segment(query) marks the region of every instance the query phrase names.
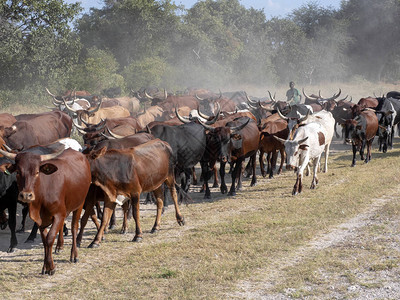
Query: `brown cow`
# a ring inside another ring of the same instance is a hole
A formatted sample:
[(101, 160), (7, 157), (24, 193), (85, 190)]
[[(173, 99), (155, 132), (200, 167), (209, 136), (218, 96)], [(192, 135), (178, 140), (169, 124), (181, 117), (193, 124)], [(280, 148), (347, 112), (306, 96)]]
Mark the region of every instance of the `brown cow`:
[[(93, 145), (83, 151), (84, 154), (88, 154), (92, 151), (96, 151), (104, 147), (107, 149), (120, 149), (131, 148), (145, 143), (155, 138), (150, 134), (144, 132), (125, 137), (120, 139), (114, 140), (104, 140), (95, 145)], [(90, 215), (97, 228), (99, 229), (97, 218), (94, 212), (92, 203), (94, 203), (97, 201), (104, 201), (105, 195), (103, 191), (98, 187), (92, 184), (88, 193), (86, 202), (85, 207), (85, 212), (81, 220), (81, 228), (78, 235), (77, 240), (78, 247), (80, 246), (85, 226)], [(127, 224), (128, 202), (125, 202), (123, 206), (122, 206), (124, 214), (123, 224), (122, 228), (121, 233), (125, 233), (127, 230)]]
[[(55, 251), (60, 251), (63, 246), (63, 227), (64, 221), (69, 213), (73, 212), (71, 228), (72, 234), (72, 246), (71, 250), (70, 261), (76, 263), (78, 259), (76, 240), (79, 219), (87, 192), (91, 181), (90, 166), (87, 160), (83, 154), (72, 149), (62, 150), (60, 152), (49, 154), (40, 154), (32, 148), (26, 151), (15, 154), (0, 150), (0, 153), (15, 161), (15, 164), (8, 167), (8, 171), (17, 172), (17, 182), (19, 190), (18, 200), (29, 204), (29, 212), (31, 219), (37, 223), (40, 230), (45, 252), (42, 273), (52, 275), (55, 273), (55, 267), (52, 256), (52, 249), (57, 233), (59, 234), (57, 245)], [(49, 232), (47, 232), (47, 227), (51, 225)]]
[(261, 132), (260, 136), (259, 149), (259, 156), (260, 168), (262, 176), (266, 178), (266, 173), (264, 167), (264, 162), (263, 157), (264, 153), (267, 153), (267, 162), (268, 164), (267, 171), (269, 174), (269, 178), (273, 178), (273, 171), (276, 165), (278, 150), (282, 158), (281, 159), (280, 166), (278, 172), (279, 175), (282, 171), (283, 166), (285, 159), (285, 148), (283, 144), (276, 140), (273, 136), (274, 135), (286, 140), (289, 132), (287, 126), (287, 121), (280, 118), (277, 113), (267, 118), (262, 120), (262, 124), (259, 127)]
[(367, 154), (365, 159), (365, 163), (368, 163), (371, 159), (371, 148), (373, 140), (376, 135), (379, 126), (377, 117), (374, 111), (366, 109), (366, 110), (360, 112), (358, 116), (353, 119), (346, 120), (345, 125), (345, 137), (347, 142), (352, 144), (353, 156), (352, 162), (351, 166), (354, 167), (356, 163), (356, 153), (358, 149), (362, 160), (364, 160), (364, 150), (365, 144), (367, 147)]
[(98, 247), (111, 216), (112, 211), (115, 208), (117, 196), (122, 195), (131, 199), (132, 203), (133, 215), (136, 225), (135, 235), (133, 241), (140, 241), (142, 238), (142, 232), (140, 224), (139, 207), (140, 193), (153, 191), (157, 201), (157, 213), (155, 223), (151, 232), (159, 231), (163, 201), (162, 183), (165, 183), (170, 190), (172, 198), (174, 202), (176, 213), (176, 218), (179, 225), (184, 225), (184, 219), (181, 214), (178, 206), (176, 188), (175, 190), (174, 166), (172, 150), (168, 143), (156, 139), (136, 147), (124, 149), (112, 149), (108, 150), (104, 147), (96, 151), (92, 151), (87, 156), (91, 166), (92, 178), (92, 183), (96, 185), (102, 189), (106, 195), (105, 200), (103, 217), (100, 228), (94, 240), (89, 247)]
[(61, 138), (69, 137), (71, 132), (72, 124), (72, 120), (66, 113), (59, 111), (54, 111), (37, 114), (25, 115), (16, 116), (20, 119), (10, 127), (5, 128), (0, 126), (0, 135), (9, 147), (16, 150), (23, 150), (35, 145), (45, 145), (55, 141)]

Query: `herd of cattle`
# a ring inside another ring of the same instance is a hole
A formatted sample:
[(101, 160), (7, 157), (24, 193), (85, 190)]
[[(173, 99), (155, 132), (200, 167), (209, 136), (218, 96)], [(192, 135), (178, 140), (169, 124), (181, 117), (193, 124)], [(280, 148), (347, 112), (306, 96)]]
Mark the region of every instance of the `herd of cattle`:
[[(82, 91), (69, 91), (60, 97), (47, 90), (55, 107), (44, 113), (13, 115), (5, 113), (0, 114), (0, 223), (2, 230), (8, 225), (11, 232), (9, 253), (17, 247), (16, 228), (17, 203), (23, 204), (22, 232), (28, 212), (35, 224), (28, 239), (33, 241), (39, 228), (45, 251), (42, 274), (54, 274), (55, 268), (52, 256), (52, 247), (58, 233), (56, 252), (63, 248), (66, 217), (72, 212), (71, 232), (72, 236), (71, 262), (78, 262), (77, 249), (80, 245), (86, 223), (90, 217), (97, 226), (97, 234), (89, 247), (98, 247), (107, 228), (113, 221), (113, 213), (117, 203), (122, 205), (124, 216), (122, 232), (127, 231), (126, 219), (131, 207), (136, 226), (133, 242), (143, 239), (140, 223), (139, 198), (145, 192), (149, 200), (154, 199), (158, 208), (152, 233), (160, 229), (160, 221), (167, 189), (173, 201), (178, 225), (184, 225), (184, 219), (179, 210), (178, 202), (188, 197), (190, 183), (197, 184), (195, 166), (200, 163), (202, 187), (205, 198), (212, 198), (208, 182), (214, 177), (214, 188), (219, 186), (221, 192), (232, 196), (241, 188), (243, 175), (252, 176), (251, 186), (256, 184), (256, 157), (258, 153), (261, 175), (273, 177), (279, 152), (281, 157), (278, 173), (282, 171), (284, 161), (288, 169), (295, 169), (297, 176), (292, 195), (302, 192), (303, 171), (311, 166), (313, 170), (311, 189), (318, 184), (317, 172), (320, 165), (321, 154), (325, 152), (324, 172), (328, 167), (329, 148), (334, 134), (339, 137), (336, 124), (342, 124), (344, 142), (351, 143), (353, 148), (352, 166), (356, 165), (356, 151), (366, 163), (371, 159), (371, 144), (376, 135), (379, 140), (379, 149), (386, 152), (393, 142), (394, 126), (400, 122), (400, 92), (389, 92), (386, 96), (362, 98), (356, 103), (340, 97), (341, 89), (330, 98), (321, 97), (321, 93), (308, 95), (303, 91), (305, 103), (291, 106), (285, 101), (278, 101), (270, 92), (268, 98), (251, 98), (244, 92), (214, 94), (207, 90), (189, 89), (180, 95), (173, 95), (166, 92), (144, 90), (129, 97), (104, 98)], [(229, 192), (225, 181), (226, 163), (229, 163), (232, 180)], [(83, 145), (70, 138), (73, 129), (82, 135)], [(264, 153), (266, 153), (267, 171), (264, 166)], [(249, 157), (246, 169), (242, 163)], [(102, 217), (100, 225), (96, 216)], [(368, 150), (364, 159), (364, 147)], [(79, 219), (82, 224), (78, 233)], [(104, 202), (102, 211), (99, 202)], [(220, 167), (218, 177), (217, 161)]]

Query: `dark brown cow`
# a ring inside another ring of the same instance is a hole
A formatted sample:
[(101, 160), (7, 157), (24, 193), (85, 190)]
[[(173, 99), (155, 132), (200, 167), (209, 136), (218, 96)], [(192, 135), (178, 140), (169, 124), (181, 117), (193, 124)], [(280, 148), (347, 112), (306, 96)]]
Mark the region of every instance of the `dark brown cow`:
[(269, 174), (269, 178), (273, 178), (273, 171), (276, 165), (277, 157), (279, 151), (281, 158), (280, 166), (278, 172), (279, 175), (282, 171), (283, 166), (285, 159), (285, 146), (274, 138), (273, 135), (286, 140), (288, 136), (289, 132), (287, 125), (287, 121), (280, 118), (278, 114), (275, 114), (263, 120), (259, 127), (261, 132), (260, 136), (259, 149), (259, 156), (260, 168), (262, 176), (266, 178), (266, 173), (264, 167), (263, 153), (267, 153), (267, 162), (268, 164), (267, 171)]
[(133, 241), (140, 241), (142, 238), (142, 232), (140, 224), (139, 207), (139, 198), (141, 193), (153, 191), (157, 201), (157, 213), (155, 223), (151, 232), (157, 232), (160, 228), (160, 223), (163, 204), (163, 199), (162, 184), (165, 183), (170, 190), (172, 198), (174, 202), (176, 213), (176, 218), (179, 225), (184, 225), (184, 219), (179, 210), (175, 186), (174, 169), (174, 165), (171, 147), (166, 142), (156, 139), (136, 147), (124, 149), (112, 149), (108, 150), (104, 147), (96, 151), (92, 151), (87, 156), (91, 166), (92, 178), (92, 183), (100, 187), (106, 195), (105, 200), (103, 218), (101, 225), (94, 240), (89, 247), (97, 247), (102, 239), (105, 228), (110, 220), (111, 214), (116, 204), (117, 195), (122, 195), (131, 199), (134, 219), (136, 223), (136, 229)]
[[(31, 219), (37, 223), (40, 230), (45, 252), (42, 274), (54, 275), (55, 267), (52, 256), (52, 248), (57, 234), (59, 234), (57, 245), (55, 251), (60, 251), (63, 246), (63, 227), (64, 221), (69, 213), (73, 212), (71, 228), (72, 234), (72, 244), (70, 261), (76, 263), (78, 259), (76, 240), (79, 219), (88, 189), (91, 181), (90, 166), (87, 160), (83, 154), (71, 149), (63, 150), (59, 152), (51, 154), (38, 154), (34, 149), (36, 148), (32, 148), (27, 151), (16, 154), (6, 152), (1, 149), (1, 154), (15, 161), (15, 164), (9, 166), (9, 171), (17, 171), (17, 182), (19, 190), (18, 200), (29, 204), (29, 212)], [(47, 227), (51, 225), (50, 229), (47, 233)]]
[[(84, 150), (83, 153), (88, 154), (92, 151), (96, 151), (104, 147), (107, 149), (122, 149), (135, 147), (142, 144), (154, 139), (154, 137), (150, 134), (142, 132), (137, 134), (131, 135), (120, 139), (114, 140), (104, 140), (93, 146)], [(85, 212), (81, 220), (81, 228), (78, 235), (77, 240), (78, 247), (80, 246), (85, 226), (90, 215), (97, 228), (99, 229), (97, 218), (94, 212), (93, 207), (93, 203), (96, 203), (98, 201), (104, 201), (105, 195), (103, 191), (98, 187), (92, 184), (88, 193), (85, 206)], [(123, 206), (122, 205), (124, 215), (123, 224), (122, 228), (121, 233), (125, 233), (127, 230), (127, 224), (128, 202), (125, 202)]]
[(361, 159), (364, 160), (364, 149), (367, 145), (367, 154), (365, 159), (365, 163), (368, 163), (371, 159), (371, 148), (373, 140), (376, 135), (379, 126), (377, 117), (374, 111), (366, 109), (368, 110), (361, 111), (359, 115), (353, 119), (346, 120), (345, 125), (345, 137), (347, 142), (352, 144), (353, 153), (353, 157), (351, 166), (354, 167), (356, 163), (356, 153), (358, 149), (360, 152)]
[(16, 118), (21, 118), (10, 127), (5, 128), (0, 126), (0, 135), (11, 149), (13, 149), (21, 151), (35, 145), (45, 145), (55, 141), (61, 138), (69, 137), (71, 132), (72, 124), (72, 119), (67, 114), (60, 111), (53, 111), (44, 113), (28, 115), (21, 115)]

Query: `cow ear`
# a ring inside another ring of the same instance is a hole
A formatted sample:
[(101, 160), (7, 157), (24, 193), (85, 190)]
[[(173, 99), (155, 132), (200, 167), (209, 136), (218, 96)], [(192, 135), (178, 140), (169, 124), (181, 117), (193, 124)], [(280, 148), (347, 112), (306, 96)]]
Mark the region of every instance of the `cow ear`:
[(45, 173), (43, 174), (49, 175), (57, 171), (58, 169), (54, 164), (48, 163), (46, 163), (40, 166), (40, 172)]
[(304, 150), (308, 149), (306, 148), (309, 147), (308, 145), (304, 144), (303, 144), (299, 146), (299, 149)]
[(90, 154), (90, 158), (94, 160), (95, 159), (96, 159), (102, 156), (106, 153), (107, 149), (108, 148), (104, 146), (103, 148), (102, 146), (102, 148), (91, 153)]
[(10, 174), (16, 171), (16, 169), (15, 164), (11, 163), (5, 163), (0, 166), (0, 171), (6, 174), (7, 175), (12, 175)]

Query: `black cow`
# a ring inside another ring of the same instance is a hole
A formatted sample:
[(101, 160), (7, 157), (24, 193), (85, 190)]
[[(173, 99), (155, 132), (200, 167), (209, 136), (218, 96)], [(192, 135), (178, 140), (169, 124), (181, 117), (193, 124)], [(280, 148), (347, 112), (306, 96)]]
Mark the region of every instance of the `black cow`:
[(205, 129), (199, 124), (192, 122), (176, 126), (172, 126), (161, 124), (156, 125), (151, 128), (151, 133), (153, 136), (169, 143), (173, 151), (173, 155), (176, 163), (175, 168), (175, 176), (179, 176), (183, 173), (185, 175), (181, 182), (181, 188), (186, 192), (188, 191), (190, 184), (192, 169), (200, 160), (204, 153), (206, 146), (206, 136)]

